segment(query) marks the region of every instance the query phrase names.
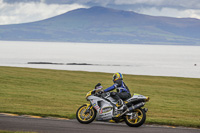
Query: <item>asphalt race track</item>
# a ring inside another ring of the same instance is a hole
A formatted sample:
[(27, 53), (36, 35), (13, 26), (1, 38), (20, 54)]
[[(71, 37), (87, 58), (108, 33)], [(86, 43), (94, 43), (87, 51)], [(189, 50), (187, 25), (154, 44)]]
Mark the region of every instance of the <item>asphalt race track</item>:
[(200, 129), (191, 128), (179, 127), (162, 126), (152, 125), (144, 125), (138, 128), (129, 127), (124, 123), (120, 123), (118, 124), (114, 123), (102, 122), (98, 122), (96, 121), (90, 124), (82, 124), (75, 120), (58, 119), (54, 118), (33, 118), (29, 116), (12, 116), (4, 114), (0, 114), (0, 130), (15, 131), (27, 131), (43, 133), (128, 133), (132, 132), (137, 133), (200, 133)]

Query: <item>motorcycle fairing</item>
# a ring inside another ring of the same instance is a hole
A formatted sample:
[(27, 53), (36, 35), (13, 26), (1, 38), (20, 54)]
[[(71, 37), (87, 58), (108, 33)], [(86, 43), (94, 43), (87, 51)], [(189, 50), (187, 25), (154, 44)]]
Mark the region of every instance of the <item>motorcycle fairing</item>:
[(111, 103), (106, 100), (105, 99), (94, 96), (89, 96), (88, 98), (91, 102), (92, 105), (98, 113), (97, 112), (97, 116), (96, 119), (99, 120), (108, 120), (112, 119), (113, 115), (113, 107)]

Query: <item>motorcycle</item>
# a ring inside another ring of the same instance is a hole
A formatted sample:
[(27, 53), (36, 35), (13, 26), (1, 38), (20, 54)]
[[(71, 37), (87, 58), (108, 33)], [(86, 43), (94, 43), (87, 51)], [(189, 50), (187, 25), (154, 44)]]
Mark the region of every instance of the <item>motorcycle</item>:
[(109, 120), (113, 121), (117, 123), (120, 122), (125, 121), (126, 124), (131, 127), (138, 127), (145, 123), (146, 118), (146, 114), (148, 110), (147, 108), (142, 108), (145, 104), (145, 103), (149, 101), (149, 97), (134, 93), (134, 95), (130, 98), (123, 102), (125, 103), (127, 108), (125, 109), (118, 109), (116, 106), (117, 101), (111, 97), (110, 92), (103, 92), (103, 88), (98, 88), (100, 89), (95, 89), (91, 91), (89, 91), (86, 95), (86, 100), (90, 102), (90, 104), (85, 104), (78, 108), (78, 109), (76, 113), (76, 117), (79, 122), (84, 124), (88, 124), (95, 120), (95, 119), (99, 121), (109, 121)]

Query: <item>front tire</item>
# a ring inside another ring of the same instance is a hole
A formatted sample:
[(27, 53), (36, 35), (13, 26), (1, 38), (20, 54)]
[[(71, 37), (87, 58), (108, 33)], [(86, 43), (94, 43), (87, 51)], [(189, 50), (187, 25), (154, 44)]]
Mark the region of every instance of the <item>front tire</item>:
[(85, 113), (87, 109), (87, 105), (83, 105), (77, 110), (76, 115), (76, 117), (79, 122), (84, 124), (88, 124), (92, 122), (96, 117), (96, 110), (93, 109), (95, 108), (90, 109), (88, 113), (85, 114)]
[(138, 127), (142, 125), (142, 123), (143, 125), (146, 119), (146, 113), (143, 109), (139, 108), (140, 109), (135, 109), (132, 113), (132, 115), (126, 115), (124, 119), (125, 119), (126, 124), (131, 127)]

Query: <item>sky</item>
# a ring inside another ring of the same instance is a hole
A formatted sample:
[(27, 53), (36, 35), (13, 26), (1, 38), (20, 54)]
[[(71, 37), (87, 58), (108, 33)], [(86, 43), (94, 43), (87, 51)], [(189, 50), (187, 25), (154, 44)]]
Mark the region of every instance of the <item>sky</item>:
[(162, 16), (182, 18), (195, 18), (200, 19), (200, 0), (0, 0), (0, 25), (13, 24), (23, 23), (36, 21), (41, 20), (61, 14), (75, 9), (82, 8), (89, 8), (93, 6), (102, 6), (115, 9), (122, 10), (133, 11), (139, 13), (155, 16)]

